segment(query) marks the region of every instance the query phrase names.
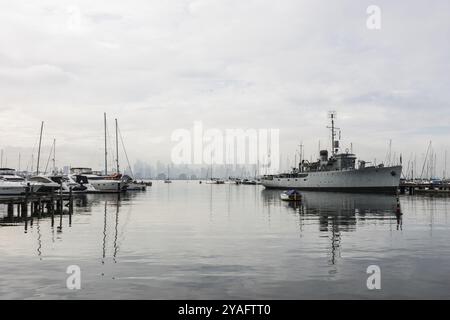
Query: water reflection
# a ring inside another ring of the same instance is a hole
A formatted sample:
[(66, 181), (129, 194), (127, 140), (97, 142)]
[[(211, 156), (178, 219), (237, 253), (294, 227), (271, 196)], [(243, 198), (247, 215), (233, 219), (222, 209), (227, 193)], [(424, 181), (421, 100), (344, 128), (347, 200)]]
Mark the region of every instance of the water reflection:
[(118, 195), (113, 195), (115, 196), (104, 197), (104, 206), (103, 225), (102, 257), (101, 262), (104, 266), (107, 256), (108, 238), (108, 215), (114, 211), (114, 217), (112, 221), (114, 225), (112, 249), (112, 261), (117, 264), (117, 256), (119, 247), (118, 242), (119, 218), (120, 208), (122, 204), (121, 201), (127, 201), (131, 199), (129, 198), (124, 199)]
[[(447, 266), (449, 261), (441, 252), (449, 252), (447, 200), (412, 196), (401, 196), (402, 210), (398, 210), (396, 196), (385, 195), (303, 192), (303, 203), (282, 202), (279, 198), (280, 191), (263, 190), (262, 186), (211, 185), (176, 181), (171, 184), (156, 183), (147, 192), (124, 194), (119, 198), (114, 194), (78, 196), (75, 200), (72, 218), (67, 214), (51, 216), (46, 214), (23, 217), (15, 212), (9, 215), (6, 207), (0, 204), (0, 225), (3, 221), (8, 227), (0, 227), (1, 275), (3, 292), (21, 298), (33, 296), (74, 298), (74, 293), (66, 291), (65, 281), (41, 276), (60, 272), (64, 276), (68, 265), (75, 263), (83, 268), (84, 279), (91, 289), (81, 292), (80, 298), (167, 298), (172, 299), (189, 298), (198, 299), (211, 297), (220, 299), (239, 298), (322, 298), (347, 296), (364, 298), (371, 296), (365, 287), (365, 270), (369, 264), (381, 264), (392, 276), (387, 273), (382, 292), (388, 297), (399, 297), (407, 293), (414, 297), (427, 297), (423, 290), (440, 292), (442, 296), (448, 296)], [(417, 268), (424, 268), (423, 260), (427, 259), (427, 273), (417, 273)], [(411, 284), (405, 291), (405, 283)], [(403, 224), (407, 232), (402, 232)]]
[(290, 212), (298, 216), (300, 235), (302, 235), (305, 221), (314, 220), (318, 225), (321, 236), (328, 239), (330, 256), (329, 263), (334, 266), (341, 253), (340, 251), (343, 232), (355, 232), (358, 224), (369, 223), (373, 221), (384, 221), (391, 222), (394, 218), (397, 222), (397, 230), (402, 230), (402, 213), (396, 196), (380, 194), (331, 193), (315, 192), (302, 192), (303, 197), (301, 202), (287, 202), (280, 200), (280, 190), (268, 190), (266, 189), (261, 191), (261, 197), (266, 208), (270, 208), (283, 207), (289, 209)]
[[(45, 253), (43, 249), (45, 244), (45, 230), (42, 226), (43, 222), (47, 221), (49, 226), (50, 236), (50, 241), (55, 244), (55, 229), (56, 231), (56, 240), (62, 240), (63, 226), (72, 227), (72, 215), (69, 211), (68, 206), (64, 208), (63, 212), (52, 211), (47, 206), (44, 210), (32, 211), (30, 206), (27, 211), (17, 211), (17, 214), (9, 209), (6, 203), (0, 209), (0, 226), (11, 226), (11, 227), (23, 225), (23, 229), (25, 234), (34, 229), (36, 230), (36, 254), (41, 261)], [(113, 224), (114, 224), (113, 230), (112, 256), (113, 262), (116, 263), (120, 245), (120, 239), (124, 234), (124, 230), (119, 234), (119, 219), (120, 209), (122, 205), (130, 203), (137, 195), (135, 192), (123, 195), (111, 194), (82, 194), (74, 196), (73, 203), (74, 208), (77, 208), (76, 214), (86, 214), (91, 215), (96, 207), (104, 207), (103, 235), (102, 254), (102, 265), (107, 257), (107, 240), (108, 228), (107, 223), (109, 222), (107, 218), (110, 213), (114, 212)], [(126, 222), (128, 221), (130, 210), (128, 210)]]

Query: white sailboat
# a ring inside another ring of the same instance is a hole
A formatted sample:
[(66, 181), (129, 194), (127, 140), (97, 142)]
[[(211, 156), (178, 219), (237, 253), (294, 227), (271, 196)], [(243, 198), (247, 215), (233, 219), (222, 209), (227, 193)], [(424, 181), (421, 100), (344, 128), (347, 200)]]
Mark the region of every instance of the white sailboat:
[[(127, 161), (129, 170), (130, 170), (131, 176), (129, 175), (124, 174), (122, 178), (123, 181), (127, 183), (127, 191), (144, 191), (147, 189), (147, 185), (142, 181), (138, 183), (134, 177), (131, 165), (128, 158), (127, 152), (125, 146), (118, 124), (117, 119), (116, 120), (116, 149), (118, 150), (118, 134), (120, 134), (120, 137), (122, 145), (123, 150)], [(117, 171), (119, 171), (118, 156), (118, 151), (117, 153)]]
[(213, 170), (212, 157), (212, 153), (211, 155), (211, 167), (210, 169), (211, 173), (210, 180), (208, 180), (207, 179), (206, 184), (225, 184), (225, 181), (221, 179), (217, 178), (213, 178)]
[(106, 176), (98, 174), (93, 172), (91, 168), (71, 168), (71, 172), (70, 177), (78, 183), (84, 181), (83, 185), (90, 189), (85, 192), (96, 193), (114, 193), (121, 192), (126, 190), (126, 183), (122, 181), (120, 177), (116, 176)]
[(51, 193), (55, 191), (60, 189), (60, 185), (44, 175), (40, 173), (40, 164), (41, 148), (42, 138), (43, 132), (44, 122), (41, 122), (41, 127), (40, 131), (39, 144), (37, 161), (36, 172), (34, 176), (28, 177), (27, 181), (40, 185), (39, 192), (44, 193)]
[[(103, 174), (99, 172), (98, 173), (93, 171), (92, 168), (86, 167), (75, 167), (71, 168), (71, 178), (77, 181), (87, 180), (87, 184), (85, 183), (83, 184), (89, 187), (87, 188), (93, 189), (86, 192), (99, 193), (117, 193), (121, 192), (126, 191), (128, 183), (122, 179), (122, 175), (119, 173), (118, 154), (116, 155), (117, 173), (108, 176), (108, 162), (107, 158), (108, 154), (107, 145), (107, 128), (106, 113), (104, 113), (104, 157), (105, 169)], [(117, 136), (117, 121), (116, 124), (116, 150), (118, 145)], [(93, 186), (91, 188), (87, 185)]]
[(172, 180), (171, 182), (170, 177), (169, 172), (170, 174), (169, 168), (169, 164), (168, 167), (168, 174), (167, 179), (164, 180), (164, 183), (172, 183)]

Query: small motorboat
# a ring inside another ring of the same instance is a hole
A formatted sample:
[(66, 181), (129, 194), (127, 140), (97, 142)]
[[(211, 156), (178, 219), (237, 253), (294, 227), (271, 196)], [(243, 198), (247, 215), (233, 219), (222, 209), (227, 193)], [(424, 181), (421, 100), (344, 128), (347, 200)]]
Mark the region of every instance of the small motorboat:
[(206, 184), (225, 184), (224, 180), (216, 178), (211, 178), (211, 179), (206, 181)]
[(128, 175), (125, 175), (121, 178), (128, 184), (127, 189), (127, 191), (146, 191), (147, 185), (143, 181), (139, 181), (139, 182)]
[(246, 185), (255, 185), (257, 184), (256, 180), (253, 180), (246, 179), (242, 180), (241, 184)]
[(302, 200), (302, 196), (298, 191), (294, 190), (289, 190), (280, 194), (280, 196), (281, 200), (286, 201), (300, 201)]

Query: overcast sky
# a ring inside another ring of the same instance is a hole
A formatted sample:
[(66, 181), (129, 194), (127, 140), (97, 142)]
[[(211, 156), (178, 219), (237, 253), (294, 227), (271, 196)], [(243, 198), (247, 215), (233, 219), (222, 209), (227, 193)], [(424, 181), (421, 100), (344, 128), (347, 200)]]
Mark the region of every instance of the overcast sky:
[[(337, 110), (344, 144), (352, 142), (357, 155), (368, 160), (385, 158), (389, 139), (393, 139), (393, 152), (402, 153), (405, 162), (413, 152), (420, 158), (431, 139), (436, 150), (450, 149), (450, 82), (450, 36), (450, 1), (386, 1), (216, 0), (42, 1), (0, 1), (0, 114), (1, 124), (0, 147), (5, 150), (9, 166), (17, 167), (18, 152), (22, 153), (22, 168), (27, 162), (38, 137), (40, 121), (45, 121), (43, 157), (47, 158), (53, 138), (57, 138), (57, 163), (102, 168), (103, 111), (107, 111), (112, 132), (114, 117), (118, 118), (131, 160), (168, 160), (172, 145), (170, 134), (177, 128), (191, 129), (195, 119), (212, 128), (280, 128), (282, 155), (293, 157), (296, 146), (303, 140), (306, 153), (316, 155), (319, 139), (323, 147), (328, 143), (327, 110)], [(381, 30), (370, 30), (366, 28), (367, 6), (377, 4), (382, 10)], [(440, 151), (438, 161), (443, 162), (444, 152)]]

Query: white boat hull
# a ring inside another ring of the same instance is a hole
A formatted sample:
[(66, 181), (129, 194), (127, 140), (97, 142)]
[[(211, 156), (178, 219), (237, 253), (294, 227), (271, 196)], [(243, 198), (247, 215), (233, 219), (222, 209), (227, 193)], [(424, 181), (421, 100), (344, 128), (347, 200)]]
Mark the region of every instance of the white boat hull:
[(26, 191), (26, 186), (14, 185), (1, 184), (0, 187), (0, 195), (17, 195), (24, 194)]
[(356, 170), (332, 171), (304, 172), (305, 177), (262, 177), (261, 184), (267, 188), (293, 189), (306, 190), (331, 191), (373, 192), (396, 192), (399, 186), (400, 179), (402, 168), (401, 166), (396, 166), (392, 167), (372, 167)]
[(90, 183), (94, 189), (95, 190), (89, 191), (95, 193), (95, 192), (102, 193), (116, 193), (124, 191), (127, 184), (121, 181), (107, 180), (89, 180)]
[(27, 193), (27, 188), (29, 188), (29, 192), (36, 192), (39, 190), (41, 186), (37, 184), (32, 184), (28, 185), (24, 182), (9, 182), (5, 181), (7, 182), (1, 182), (0, 185), (0, 196), (3, 195), (22, 195)]
[(281, 193), (283, 194), (280, 194), (280, 199), (284, 201), (301, 201), (301, 195), (299, 195), (289, 196), (289, 195), (285, 193)]
[(127, 186), (127, 191), (144, 191), (146, 190), (146, 186), (145, 184), (137, 183), (129, 183), (128, 188)]

